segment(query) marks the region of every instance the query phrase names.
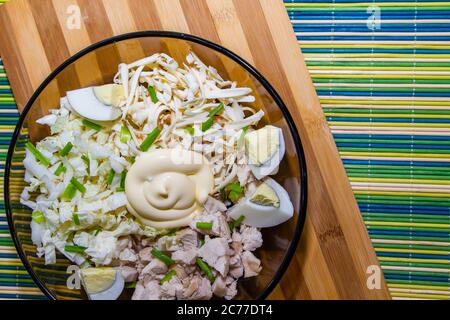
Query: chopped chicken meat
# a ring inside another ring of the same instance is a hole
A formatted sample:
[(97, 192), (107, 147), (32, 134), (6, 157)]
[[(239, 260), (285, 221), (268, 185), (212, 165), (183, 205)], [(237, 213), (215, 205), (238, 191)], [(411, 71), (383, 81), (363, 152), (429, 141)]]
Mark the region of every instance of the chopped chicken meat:
[(256, 228), (251, 226), (241, 225), (240, 232), (241, 237), (241, 241), (243, 245), (243, 249), (249, 251), (253, 251), (262, 246), (263, 242), (262, 235), (260, 231)]
[[(219, 212), (209, 214), (205, 214), (197, 215), (193, 220), (190, 225), (190, 227), (200, 233), (215, 236), (221, 237), (226, 239), (230, 239), (231, 235), (230, 229), (227, 222), (225, 215)], [(208, 230), (209, 229), (201, 229), (197, 228), (197, 223), (201, 222), (212, 223), (212, 229)]]
[(213, 238), (215, 239), (207, 240), (205, 243), (199, 250), (199, 256), (210, 266), (219, 272), (223, 277), (228, 273), (230, 256), (234, 252), (229, 247), (226, 239), (222, 238)]
[(242, 254), (242, 261), (244, 268), (244, 278), (246, 278), (250, 277), (257, 276), (261, 270), (261, 262), (254, 254), (249, 251), (244, 251)]
[(207, 300), (211, 299), (212, 295), (212, 289), (210, 281), (208, 279), (198, 276), (194, 276), (186, 282), (185, 280), (185, 285), (184, 289), (180, 298), (188, 300)]
[(152, 275), (165, 274), (168, 270), (166, 264), (158, 259), (154, 258), (156, 259), (152, 259), (148, 265), (142, 270), (141, 276), (144, 275)]
[(125, 282), (132, 282), (136, 281), (138, 277), (138, 273), (137, 269), (129, 266), (122, 266), (118, 269), (120, 269), (122, 276), (123, 277)]
[(132, 300), (160, 300), (161, 298), (161, 286), (160, 286), (158, 281), (151, 281), (144, 285), (143, 283), (139, 282), (136, 284), (136, 288), (132, 297)]
[(172, 254), (172, 258), (175, 262), (184, 264), (189, 265), (194, 264), (196, 259), (198, 255), (198, 249), (196, 248), (190, 248), (192, 249), (184, 250), (180, 250), (176, 251)]
[(161, 286), (161, 299), (164, 300), (172, 300), (176, 299), (177, 296), (181, 296), (182, 294), (183, 288), (184, 288), (180, 280), (177, 276), (173, 276), (169, 281), (164, 282)]
[(215, 280), (212, 286), (212, 290), (214, 295), (218, 297), (224, 298), (228, 300), (232, 299), (237, 293), (237, 291), (236, 287), (237, 281), (234, 279), (230, 277), (225, 278), (218, 276)]

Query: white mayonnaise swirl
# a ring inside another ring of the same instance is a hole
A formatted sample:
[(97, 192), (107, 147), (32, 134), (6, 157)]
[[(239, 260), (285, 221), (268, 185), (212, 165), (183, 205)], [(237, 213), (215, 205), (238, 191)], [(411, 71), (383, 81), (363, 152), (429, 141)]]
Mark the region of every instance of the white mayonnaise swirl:
[(126, 194), (128, 202), (127, 207), (130, 212), (146, 225), (157, 228), (172, 228), (186, 226), (191, 222), (193, 215), (201, 210), (202, 204), (206, 201), (214, 186), (214, 176), (208, 160), (201, 154), (196, 152), (182, 149), (158, 149), (143, 154), (138, 157), (128, 172), (125, 183)]

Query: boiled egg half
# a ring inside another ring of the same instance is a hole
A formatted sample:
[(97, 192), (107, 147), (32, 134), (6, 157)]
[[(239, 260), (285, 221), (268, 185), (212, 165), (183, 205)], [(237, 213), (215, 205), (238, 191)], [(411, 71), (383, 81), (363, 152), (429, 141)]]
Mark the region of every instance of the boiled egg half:
[(123, 100), (125, 99), (123, 86), (115, 84), (108, 84), (100, 86), (84, 88), (67, 92), (67, 99), (73, 110), (81, 116), (90, 120), (99, 121), (110, 121), (118, 119), (122, 114), (121, 110), (118, 107)]
[(232, 219), (237, 220), (242, 216), (244, 217), (243, 223), (250, 226), (257, 227), (272, 227), (283, 223), (292, 217), (294, 209), (292, 203), (286, 190), (274, 180), (270, 178), (266, 178), (256, 189), (253, 193), (240, 201), (229, 210), (229, 215)]
[(254, 176), (259, 180), (266, 176), (276, 174), (278, 171), (279, 165), (285, 153), (285, 144), (282, 131), (279, 127), (268, 125), (260, 129), (250, 132), (245, 135), (245, 149), (249, 162), (249, 166)]
[(124, 288), (125, 283), (122, 275), (120, 271), (116, 269), (107, 267), (98, 267), (94, 268), (89, 268), (81, 269), (80, 273), (83, 286), (90, 300), (116, 300), (121, 294)]

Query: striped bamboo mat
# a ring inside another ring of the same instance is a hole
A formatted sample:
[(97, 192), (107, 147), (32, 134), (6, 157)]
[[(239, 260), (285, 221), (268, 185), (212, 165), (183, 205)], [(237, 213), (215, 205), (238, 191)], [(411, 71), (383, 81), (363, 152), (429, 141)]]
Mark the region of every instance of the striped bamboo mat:
[[(415, 3), (403, 0), (361, 2), (353, 0), (313, 0), (293, 1), (285, 0), (287, 9), (335, 139), (365, 222), (394, 299), (450, 299), (450, 2), (423, 0)], [(0, 298), (43, 298), (22, 266), (13, 247), (4, 213), (4, 204), (0, 201)], [(18, 115), (5, 73), (0, 60), (0, 169), (2, 177), (9, 139)]]

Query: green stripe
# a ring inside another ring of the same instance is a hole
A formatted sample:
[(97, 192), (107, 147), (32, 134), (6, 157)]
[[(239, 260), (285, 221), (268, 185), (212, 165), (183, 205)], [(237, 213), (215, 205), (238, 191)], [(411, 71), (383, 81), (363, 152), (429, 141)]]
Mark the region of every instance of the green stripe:
[(426, 227), (414, 227), (394, 226), (378, 226), (366, 225), (367, 229), (374, 230), (389, 230), (410, 231), (415, 231), (436, 232), (449, 233), (450, 231), (450, 227), (446, 228)]
[(433, 215), (429, 215), (436, 218), (431, 218), (422, 219), (414, 217), (413, 219), (410, 215), (405, 214), (403, 215), (407, 217), (388, 217), (382, 216), (384, 217), (362, 214), (364, 222), (365, 221), (390, 222), (404, 222), (425, 223), (442, 224), (446, 224), (450, 223), (450, 220), (446, 219), (439, 219), (440, 215), (435, 216)]
[[(426, 263), (408, 262), (403, 262), (397, 261), (399, 262), (385, 261), (380, 261), (380, 265), (383, 266), (405, 266), (416, 267), (435, 268), (446, 268), (445, 264)], [(450, 268), (450, 263), (449, 266)]]
[(326, 61), (321, 60), (319, 61), (315, 61), (307, 60), (307, 66), (341, 66), (345, 67), (350, 66), (362, 66), (375, 67), (379, 66), (381, 67), (385, 66), (390, 67), (413, 67), (411, 68), (418, 67), (448, 67), (450, 66), (449, 62), (434, 62), (436, 61), (428, 62), (423, 62), (401, 61), (332, 61), (334, 60)]
[[(400, 149), (387, 148), (383, 148), (371, 147), (372, 148), (364, 147), (360, 148), (352, 147), (339, 147), (340, 152), (341, 151), (360, 151), (369, 150), (373, 152), (393, 152), (421, 154), (422, 153), (443, 154), (450, 154), (450, 150), (428, 149), (414, 149), (414, 148), (402, 150)], [(359, 122), (355, 122), (356, 125)]]
[[(394, 174), (392, 173), (367, 173), (369, 174), (360, 173), (350, 172), (352, 171), (346, 173), (350, 177), (361, 177), (366, 178), (364, 177), (381, 178), (400, 178), (398, 179), (404, 178), (406, 179), (411, 178), (425, 180), (429, 179), (434, 180), (441, 180), (445, 182), (449, 181), (448, 181), (448, 177), (440, 175), (425, 175), (419, 174), (399, 173)], [(344, 151), (340, 147), (339, 150)]]
[(374, 248), (389, 248), (408, 249), (429, 250), (440, 251), (449, 252), (450, 248), (450, 243), (446, 246), (441, 246), (443, 247), (431, 245), (405, 244), (399, 244), (379, 243), (373, 243)]

